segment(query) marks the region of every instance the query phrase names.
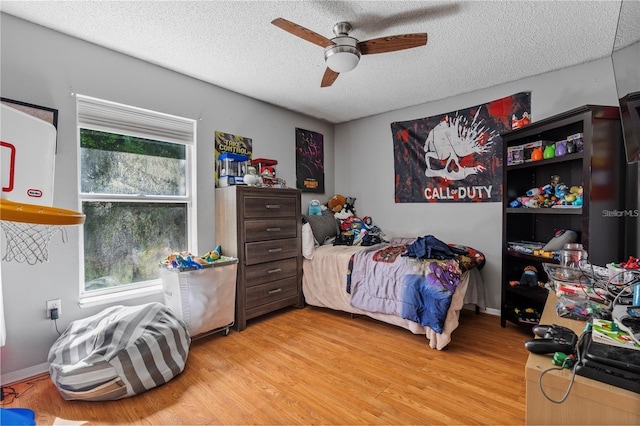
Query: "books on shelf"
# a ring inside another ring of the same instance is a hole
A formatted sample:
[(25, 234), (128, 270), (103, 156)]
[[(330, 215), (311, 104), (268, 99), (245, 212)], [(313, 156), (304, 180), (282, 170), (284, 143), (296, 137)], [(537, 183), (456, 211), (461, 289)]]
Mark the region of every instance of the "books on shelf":
[(634, 341), (626, 331), (622, 330), (612, 321), (595, 318), (592, 319), (592, 340), (599, 343), (609, 344), (615, 346), (640, 350), (640, 344)]

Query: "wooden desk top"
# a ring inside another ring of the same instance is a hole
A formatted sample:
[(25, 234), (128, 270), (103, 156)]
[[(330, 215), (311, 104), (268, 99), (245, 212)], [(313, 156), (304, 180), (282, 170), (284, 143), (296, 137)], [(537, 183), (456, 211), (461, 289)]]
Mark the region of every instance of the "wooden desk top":
[[(601, 382), (577, 375), (569, 396), (563, 404), (555, 404), (547, 400), (541, 393), (538, 383), (540, 375), (543, 371), (553, 367), (551, 354), (541, 355), (531, 353), (525, 366), (527, 385), (527, 423), (584, 424), (602, 423), (604, 421), (609, 424), (640, 424), (640, 394), (623, 389)], [(583, 333), (586, 323), (582, 321), (578, 321), (559, 317), (556, 313), (556, 303), (558, 299), (554, 293), (550, 292), (539, 324), (548, 325), (557, 324), (571, 329), (579, 336)], [(567, 390), (572, 374), (570, 369), (551, 371), (545, 375), (542, 382), (547, 395), (554, 399), (559, 400)], [(556, 413), (551, 422), (545, 421), (544, 414), (540, 418), (540, 403), (548, 409), (564, 406), (566, 413)], [(594, 418), (593, 413), (589, 414), (593, 410), (598, 413), (602, 413), (604, 417)], [(534, 399), (536, 403), (536, 407), (531, 403)]]

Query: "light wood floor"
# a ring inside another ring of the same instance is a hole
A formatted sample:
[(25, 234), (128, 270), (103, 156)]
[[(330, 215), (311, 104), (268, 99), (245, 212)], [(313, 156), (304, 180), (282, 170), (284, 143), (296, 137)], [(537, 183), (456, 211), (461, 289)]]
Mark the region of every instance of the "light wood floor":
[(16, 400), (10, 396), (2, 403), (2, 407), (20, 407), (35, 410), (38, 425), (51, 425), (57, 418), (99, 424), (226, 424), (525, 424), (525, 391), (524, 368), (528, 354), (523, 343), (530, 335), (514, 326), (500, 327), (498, 317), (465, 310), (461, 315), (461, 326), (454, 332), (452, 342), (444, 352), (431, 349), (425, 337), (363, 317), (352, 319), (349, 315), (320, 308), (307, 307), (303, 309), (290, 309), (249, 322), (247, 329), (240, 333), (232, 331), (228, 336), (218, 334), (196, 340), (192, 343), (185, 371), (168, 383), (137, 396), (118, 401), (100, 402), (64, 401), (47, 375), (12, 385), (20, 395)]

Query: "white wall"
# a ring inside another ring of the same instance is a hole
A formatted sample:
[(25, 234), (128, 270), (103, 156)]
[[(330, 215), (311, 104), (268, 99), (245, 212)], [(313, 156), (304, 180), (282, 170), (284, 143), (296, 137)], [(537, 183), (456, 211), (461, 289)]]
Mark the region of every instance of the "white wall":
[[(76, 110), (73, 92), (199, 120), (197, 136), (198, 198), (198, 252), (205, 252), (215, 247), (213, 166), (214, 134), (217, 130), (252, 138), (254, 156), (278, 159), (278, 176), (284, 178), (290, 186), (295, 186), (295, 126), (324, 134), (325, 162), (325, 187), (328, 194), (334, 193), (333, 146), (333, 125), (270, 105), (115, 52), (26, 22), (5, 14), (0, 14), (1, 92), (2, 97), (58, 109), (58, 147), (55, 172), (54, 205), (78, 211)], [(45, 318), (45, 300), (61, 298), (62, 314), (57, 326), (62, 330), (73, 320), (94, 314), (106, 306), (84, 309), (78, 307), (79, 270), (78, 245), (79, 227), (67, 227), (68, 242), (64, 245), (58, 233), (50, 244), (49, 262), (33, 266), (12, 262), (2, 262), (2, 284), (7, 335), (6, 345), (0, 351), (2, 384), (44, 371), (48, 350), (57, 337), (53, 322)], [(150, 298), (129, 300), (127, 305), (162, 300), (160, 294)], [(303, 206), (316, 195), (303, 195)]]
[[(390, 126), (392, 122), (423, 118), (466, 108), (524, 91), (532, 91), (532, 120), (539, 120), (587, 104), (618, 105), (612, 67), (610, 58), (600, 60), (470, 93), (337, 125), (335, 131), (335, 172), (336, 191), (343, 195), (356, 197), (355, 205), (358, 215), (371, 216), (376, 224), (390, 236), (420, 236), (431, 234), (444, 241), (462, 244), (476, 248), (485, 254), (487, 263), (482, 272), (487, 289), (487, 307), (495, 309), (500, 309), (502, 207), (501, 203), (426, 203), (394, 204), (394, 177), (393, 146)], [(468, 78), (473, 78), (472, 70)]]

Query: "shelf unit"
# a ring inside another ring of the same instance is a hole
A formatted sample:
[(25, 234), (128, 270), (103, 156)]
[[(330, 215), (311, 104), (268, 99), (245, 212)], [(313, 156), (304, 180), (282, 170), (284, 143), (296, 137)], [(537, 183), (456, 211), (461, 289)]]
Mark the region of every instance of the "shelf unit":
[[(618, 107), (587, 105), (502, 134), (504, 151), (503, 184), (503, 233), (501, 325), (505, 327), (507, 321), (520, 325), (530, 326), (538, 321), (525, 320), (514, 311), (524, 312), (528, 307), (541, 314), (546, 301), (547, 291), (540, 287), (510, 286), (509, 281), (519, 281), (526, 266), (531, 265), (537, 268), (540, 282), (548, 280), (541, 263), (556, 263), (553, 259), (525, 254), (509, 249), (509, 241), (533, 241), (545, 243), (552, 239), (557, 230), (570, 229), (575, 231), (588, 254), (588, 260), (594, 264), (603, 266), (607, 263), (622, 260), (624, 249), (624, 217), (617, 217), (615, 212), (623, 210), (625, 187), (624, 149)], [(541, 187), (550, 182), (552, 174), (560, 176), (560, 181), (570, 187), (583, 185), (583, 204), (581, 208), (510, 208), (509, 203), (532, 188)], [(578, 133), (583, 133), (583, 151), (562, 156), (514, 165), (507, 165), (507, 148), (541, 140), (556, 142)]]

